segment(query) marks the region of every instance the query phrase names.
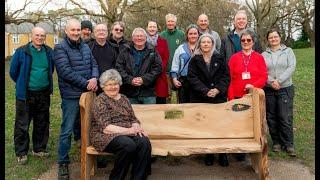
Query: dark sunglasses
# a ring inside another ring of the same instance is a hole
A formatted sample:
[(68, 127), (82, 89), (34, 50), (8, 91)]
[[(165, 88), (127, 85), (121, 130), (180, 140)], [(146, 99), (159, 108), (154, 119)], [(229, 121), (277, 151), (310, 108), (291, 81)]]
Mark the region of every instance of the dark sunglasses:
[(123, 29), (121, 29), (115, 28), (114, 30), (116, 31), (123, 32)]
[(252, 42), (252, 39), (241, 39), (242, 44), (243, 43), (248, 42), (248, 43)]

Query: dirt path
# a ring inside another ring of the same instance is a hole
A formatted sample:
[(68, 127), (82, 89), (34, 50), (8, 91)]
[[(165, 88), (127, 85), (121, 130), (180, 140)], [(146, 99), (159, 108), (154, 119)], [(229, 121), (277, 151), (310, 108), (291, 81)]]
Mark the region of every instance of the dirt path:
[[(237, 162), (232, 159), (230, 161), (230, 166), (225, 168), (219, 166), (217, 162), (215, 161), (213, 166), (205, 166), (200, 157), (189, 157), (187, 158), (182, 158), (177, 161), (163, 159), (159, 159), (152, 164), (152, 175), (147, 179), (152, 180), (206, 180), (213, 179), (238, 180), (257, 179), (257, 174), (255, 174), (251, 167), (250, 161)], [(274, 180), (314, 180), (315, 177), (314, 173), (310, 172), (310, 168), (296, 161), (278, 160), (270, 159), (269, 164), (270, 177)], [(112, 162), (104, 169), (99, 169), (96, 175), (90, 179), (94, 180), (107, 179), (109, 173), (112, 167)], [(57, 180), (57, 165), (54, 165), (50, 170), (39, 177), (40, 180)], [(71, 175), (71, 180), (76, 180), (80, 179), (80, 163), (72, 163), (69, 167)]]

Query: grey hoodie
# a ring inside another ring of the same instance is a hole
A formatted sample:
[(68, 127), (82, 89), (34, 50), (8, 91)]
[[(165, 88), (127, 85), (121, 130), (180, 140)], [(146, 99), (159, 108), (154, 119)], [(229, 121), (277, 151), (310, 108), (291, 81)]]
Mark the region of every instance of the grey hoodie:
[(283, 88), (288, 87), (292, 85), (293, 84), (292, 80), (292, 76), (295, 70), (296, 64), (296, 58), (294, 54), (292, 49), (283, 45), (281, 45), (280, 49), (274, 52), (269, 48), (266, 49), (262, 54), (265, 60), (267, 66), (268, 74), (267, 86), (271, 87), (272, 82), (276, 80), (278, 81), (282, 89)]

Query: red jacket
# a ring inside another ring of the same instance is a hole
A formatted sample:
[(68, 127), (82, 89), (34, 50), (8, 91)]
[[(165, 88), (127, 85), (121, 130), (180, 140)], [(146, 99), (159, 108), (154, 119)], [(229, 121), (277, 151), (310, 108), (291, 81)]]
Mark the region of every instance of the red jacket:
[(162, 60), (162, 72), (158, 78), (156, 82), (156, 95), (159, 97), (168, 97), (168, 86), (166, 73), (168, 58), (169, 60), (169, 51), (167, 41), (159, 36), (157, 42), (157, 44), (156, 49), (160, 56)]
[[(255, 87), (259, 88), (263, 88), (265, 86), (267, 79), (267, 70), (266, 66), (265, 61), (262, 55), (254, 51), (252, 52), (250, 60), (248, 64), (248, 70), (246, 71), (250, 72), (250, 74), (251, 78), (243, 80), (242, 77), (242, 73), (245, 72), (245, 68), (244, 61), (242, 55), (242, 51), (239, 51), (239, 52), (231, 56), (229, 63), (230, 79), (230, 85), (228, 91), (228, 99), (231, 100), (235, 98), (236, 97), (241, 97), (245, 94), (247, 93), (245, 89), (245, 85), (247, 84), (251, 84)], [(245, 56), (246, 59), (249, 56)]]

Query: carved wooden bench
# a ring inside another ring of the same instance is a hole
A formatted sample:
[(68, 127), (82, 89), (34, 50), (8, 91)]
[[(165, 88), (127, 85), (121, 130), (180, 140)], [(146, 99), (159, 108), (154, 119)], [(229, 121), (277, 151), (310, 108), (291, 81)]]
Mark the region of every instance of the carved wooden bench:
[[(143, 128), (148, 132), (152, 147), (152, 155), (167, 156), (167, 155), (176, 156), (188, 156), (194, 154), (219, 153), (249, 153), (251, 158), (252, 166), (255, 171), (259, 176), (259, 179), (269, 179), (268, 162), (268, 153), (266, 133), (267, 129), (265, 115), (265, 99), (263, 90), (259, 89), (253, 89), (250, 93), (242, 98), (219, 104), (207, 104), (203, 103), (191, 104), (163, 104), (141, 105), (132, 105), (136, 116), (141, 122)], [(94, 175), (96, 160), (96, 155), (108, 155), (108, 153), (96, 151), (90, 143), (89, 137), (91, 116), (90, 109), (95, 97), (95, 93), (87, 92), (81, 95), (80, 102), (82, 142), (81, 151), (81, 180), (90, 180), (90, 175)]]

